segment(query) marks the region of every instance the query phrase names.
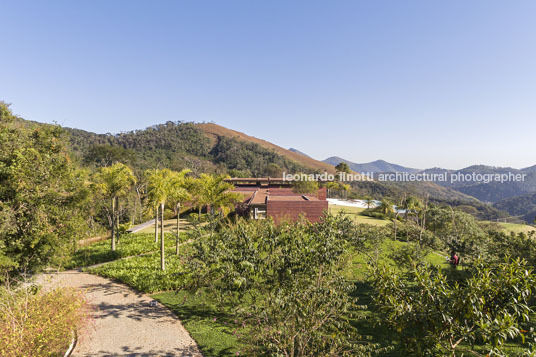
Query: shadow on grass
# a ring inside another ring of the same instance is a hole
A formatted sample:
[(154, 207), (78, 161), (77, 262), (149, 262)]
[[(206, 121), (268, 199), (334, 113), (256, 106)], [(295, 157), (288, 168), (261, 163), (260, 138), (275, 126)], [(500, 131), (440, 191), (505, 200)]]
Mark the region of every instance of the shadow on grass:
[(379, 316), (374, 310), (372, 297), (374, 293), (372, 286), (367, 282), (359, 281), (355, 283), (355, 290), (351, 296), (358, 299), (356, 304), (368, 306), (366, 310), (362, 310), (360, 314), (361, 318), (352, 321), (352, 325), (357, 328), (359, 333), (370, 342), (379, 344), (382, 347), (395, 347), (392, 351), (380, 354), (380, 356), (401, 357), (406, 355), (404, 351), (399, 351), (399, 345), (396, 332), (391, 330), (388, 326), (381, 325), (381, 320)]
[(196, 295), (182, 291), (177, 293), (171, 292), (156, 294), (152, 296), (170, 309), (176, 314), (196, 341), (204, 356), (209, 357), (216, 356), (220, 357), (227, 356), (235, 356), (240, 346), (237, 337), (234, 332), (242, 327), (236, 323), (236, 317), (225, 311), (218, 309), (207, 300), (206, 296), (202, 294)]
[(89, 253), (85, 248), (75, 253), (70, 263), (65, 267), (68, 269), (79, 267), (84, 267), (100, 263), (112, 261), (120, 258), (120, 253), (117, 251), (113, 251), (109, 250), (105, 251), (93, 251)]

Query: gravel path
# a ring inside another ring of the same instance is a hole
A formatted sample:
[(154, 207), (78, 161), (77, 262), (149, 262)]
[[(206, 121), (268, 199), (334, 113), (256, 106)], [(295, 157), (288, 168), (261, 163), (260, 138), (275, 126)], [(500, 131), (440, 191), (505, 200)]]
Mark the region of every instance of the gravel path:
[(61, 286), (74, 287), (82, 290), (95, 310), (93, 314), (94, 320), (88, 332), (81, 336), (72, 356), (202, 356), (195, 343), (176, 316), (168, 309), (148, 296), (137, 292), (124, 285), (116, 283), (108, 279), (74, 270), (57, 273), (44, 274), (38, 277), (38, 282), (48, 287)]

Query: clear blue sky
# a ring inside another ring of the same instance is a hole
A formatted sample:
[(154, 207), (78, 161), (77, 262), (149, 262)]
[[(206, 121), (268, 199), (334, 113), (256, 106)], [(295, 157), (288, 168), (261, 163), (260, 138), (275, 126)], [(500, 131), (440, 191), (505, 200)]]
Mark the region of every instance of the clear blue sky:
[(287, 147), (295, 147), (319, 159), (335, 155), (357, 162), (383, 159), (403, 165), (422, 168), (435, 166), (458, 168), (478, 163), (500, 166), (524, 167), (536, 164), (536, 1), (397, 1), (252, 1), (19, 1), (0, 2), (0, 98), (12, 104), (13, 112), (31, 120), (57, 123), (102, 133), (138, 129), (170, 120), (211, 121)]

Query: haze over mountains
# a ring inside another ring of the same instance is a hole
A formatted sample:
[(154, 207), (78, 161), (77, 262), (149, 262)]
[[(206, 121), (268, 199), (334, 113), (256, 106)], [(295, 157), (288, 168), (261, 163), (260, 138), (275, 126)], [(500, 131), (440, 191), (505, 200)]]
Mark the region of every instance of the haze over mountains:
[(377, 160), (372, 162), (359, 164), (344, 159), (337, 156), (332, 156), (322, 161), (330, 164), (335, 166), (342, 162), (346, 163), (353, 171), (360, 172), (403, 172), (416, 173), (422, 170), (419, 169), (410, 168), (395, 164), (390, 163), (383, 160)]
[(524, 180), (519, 182), (511, 181), (501, 183), (496, 181), (488, 182), (462, 182), (436, 181), (435, 184), (475, 198), (480, 201), (492, 204), (495, 208), (504, 211), (529, 223), (534, 223), (536, 215), (536, 165), (521, 169), (516, 169), (509, 167), (497, 167), (482, 165), (474, 165), (461, 169), (455, 170), (445, 169), (437, 167), (424, 170), (406, 167), (381, 160), (365, 163), (355, 163), (337, 156), (332, 156), (322, 161), (334, 166), (342, 162), (347, 163), (351, 170), (358, 172), (367, 172), (371, 171), (376, 173), (389, 172), (394, 173), (398, 172), (440, 174), (447, 173), (451, 175), (462, 174), (466, 175), (479, 174), (526, 174)]

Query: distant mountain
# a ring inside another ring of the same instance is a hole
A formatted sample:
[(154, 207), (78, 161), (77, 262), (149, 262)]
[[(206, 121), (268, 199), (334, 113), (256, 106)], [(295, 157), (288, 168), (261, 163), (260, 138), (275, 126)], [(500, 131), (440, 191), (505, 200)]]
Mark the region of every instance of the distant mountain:
[[(335, 173), (334, 168), (330, 165), (303, 155), (281, 147), (265, 140), (254, 137), (238, 131), (234, 130), (212, 123), (204, 123), (200, 124), (194, 124), (213, 142), (221, 141), (221, 138), (225, 138), (238, 141), (250, 145), (259, 146), (264, 149), (274, 153), (286, 160), (296, 164), (311, 171)], [(283, 169), (287, 166), (280, 165)], [(293, 172), (299, 172), (296, 168)], [(256, 175), (262, 176), (261, 172)], [(291, 172), (288, 168), (286, 172)]]
[(331, 165), (335, 166), (342, 162), (347, 163), (352, 170), (358, 172), (403, 172), (416, 173), (422, 170), (411, 168), (406, 167), (399, 165), (390, 163), (383, 160), (377, 160), (372, 162), (359, 164), (350, 161), (336, 156), (332, 156), (322, 161)]
[(518, 216), (519, 218), (524, 220), (528, 223), (533, 224), (536, 217), (536, 193), (531, 193), (533, 194), (528, 194), (509, 198), (498, 202), (494, 204), (495, 208), (508, 212), (511, 216)]
[(311, 158), (310, 156), (302, 152), (297, 149), (293, 148), (289, 148), (288, 150), (295, 153), (302, 155), (306, 157)]
[(527, 173), (532, 173), (536, 172), (536, 165), (533, 166), (521, 169), (522, 172)]
[(444, 182), (437, 182), (438, 184), (458, 191), (470, 196), (472, 196), (484, 202), (498, 202), (509, 198), (528, 194), (536, 192), (536, 166), (531, 167), (520, 170), (509, 167), (498, 167), (482, 165), (474, 165), (458, 170), (448, 170), (439, 168), (427, 169), (422, 171), (430, 174), (447, 172), (451, 175), (472, 175), (473, 173), (483, 175), (506, 174), (511, 173), (515, 175), (520, 174), (526, 174), (525, 181), (508, 181), (504, 182), (492, 181), (487, 183), (480, 181), (469, 181), (461, 180), (453, 182), (449, 180)]

